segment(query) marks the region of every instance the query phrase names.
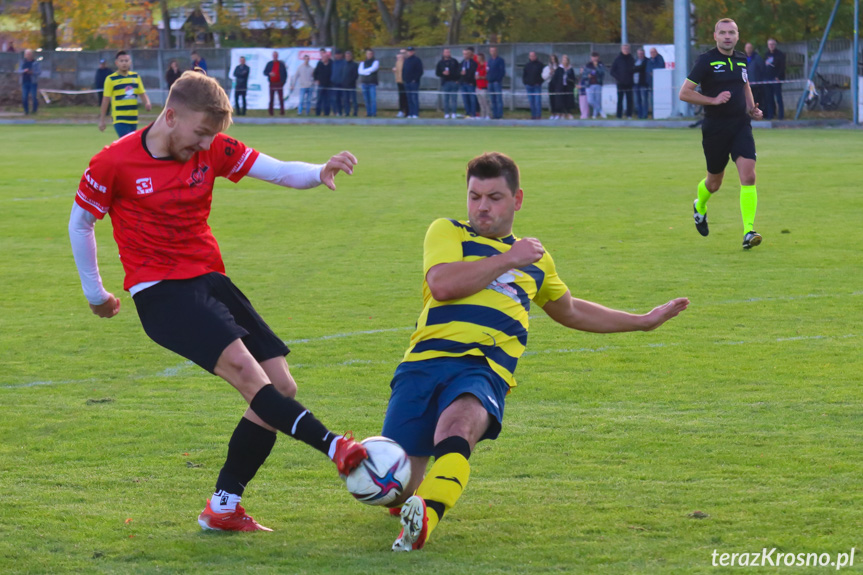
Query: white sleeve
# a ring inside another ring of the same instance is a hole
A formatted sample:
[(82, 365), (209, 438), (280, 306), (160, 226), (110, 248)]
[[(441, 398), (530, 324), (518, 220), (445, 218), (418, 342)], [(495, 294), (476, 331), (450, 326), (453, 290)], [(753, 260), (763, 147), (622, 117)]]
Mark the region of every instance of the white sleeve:
[(247, 175), (254, 178), (287, 187), (299, 189), (306, 189), (315, 187), (321, 184), (320, 174), (326, 164), (312, 164), (301, 162), (283, 162), (260, 152), (257, 158)]
[(369, 75), (379, 70), (379, 61), (375, 60), (367, 70), (367, 75)]
[(74, 259), (79, 273), (84, 294), (89, 303), (95, 305), (100, 305), (109, 299), (110, 294), (104, 289), (98, 268), (97, 255), (97, 248), (94, 230), (96, 219), (92, 214), (80, 207), (77, 203), (73, 203), (69, 224), (69, 231)]

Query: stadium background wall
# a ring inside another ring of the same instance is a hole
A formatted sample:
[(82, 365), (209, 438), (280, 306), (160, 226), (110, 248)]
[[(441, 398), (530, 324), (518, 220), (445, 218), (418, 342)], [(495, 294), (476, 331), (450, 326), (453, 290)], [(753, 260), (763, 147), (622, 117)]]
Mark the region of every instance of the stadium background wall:
[[(500, 54), (506, 61), (507, 73), (503, 86), (505, 107), (509, 109), (529, 107), (521, 80), (522, 68), (530, 51), (536, 51), (543, 62), (547, 62), (549, 53), (569, 55), (576, 68), (587, 62), (591, 51), (598, 51), (608, 67), (619, 52), (619, 44), (575, 43), (520, 43), (498, 45)], [(38, 53), (42, 60), (42, 75), (39, 82), (40, 89), (83, 90), (91, 88), (99, 61), (103, 57), (113, 66), (114, 51), (63, 51)], [(172, 59), (176, 59), (184, 70), (190, 67), (189, 50), (147, 50), (130, 50), (133, 60), (133, 69), (140, 74), (154, 104), (162, 104), (166, 95), (164, 74)], [(780, 44), (787, 57), (787, 83), (783, 90), (787, 109), (793, 109), (805, 85), (813, 56), (817, 50), (818, 41)], [(818, 72), (833, 83), (850, 89), (852, 45), (851, 40), (832, 40), (827, 42)], [(441, 109), (440, 97), (436, 93), (440, 84), (434, 70), (443, 46), (417, 47), (417, 54), (423, 61), (425, 73), (421, 87), (421, 105), (423, 109)], [(378, 108), (395, 110), (398, 106), (397, 89), (391, 72), (399, 47), (374, 48), (382, 66), (379, 75)], [(21, 53), (0, 53), (0, 105), (20, 105), (20, 88), (16, 71), (22, 57)], [(198, 48), (197, 50), (207, 61), (209, 74), (217, 79), (229, 92), (231, 88), (231, 48)], [(844, 94), (841, 107), (850, 113), (852, 99), (849, 94)], [(460, 59), (462, 48), (471, 44), (450, 45), (454, 56)], [(699, 53), (711, 46), (697, 46), (694, 52)], [(479, 51), (487, 52), (488, 46), (476, 46)], [(606, 84), (614, 83), (607, 73)], [(633, 53), (641, 45), (632, 45)], [(90, 98), (82, 103), (92, 103)]]

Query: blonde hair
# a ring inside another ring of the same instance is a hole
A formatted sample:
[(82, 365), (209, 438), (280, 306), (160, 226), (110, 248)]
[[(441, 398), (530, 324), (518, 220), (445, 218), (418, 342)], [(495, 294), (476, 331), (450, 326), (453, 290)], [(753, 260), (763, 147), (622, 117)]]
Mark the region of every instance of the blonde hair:
[(736, 27), (736, 23), (733, 19), (729, 18), (725, 18), (718, 20), (715, 25), (714, 30), (718, 29), (719, 24), (729, 23), (734, 24), (735, 24)]
[(165, 107), (180, 106), (195, 112), (204, 112), (219, 132), (226, 130), (232, 123), (232, 107), (228, 96), (216, 80), (204, 74), (194, 71), (186, 71), (172, 85), (166, 102)]

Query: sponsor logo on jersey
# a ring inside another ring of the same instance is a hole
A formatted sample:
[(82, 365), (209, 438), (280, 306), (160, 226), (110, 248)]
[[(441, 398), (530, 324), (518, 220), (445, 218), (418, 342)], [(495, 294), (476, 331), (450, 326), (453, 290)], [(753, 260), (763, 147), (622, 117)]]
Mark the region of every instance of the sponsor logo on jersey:
[(748, 82), (748, 76), (747, 71), (748, 70), (744, 69), (742, 71), (742, 78), (744, 82)]
[(252, 151), (252, 148), (247, 148), (243, 154), (240, 159), (237, 163), (232, 169), (228, 175), (229, 176), (240, 171), (248, 158)]
[(105, 194), (107, 190), (105, 186), (98, 183), (90, 174), (89, 167), (85, 171), (84, 176), (85, 180), (94, 191), (97, 191)]
[(151, 178), (147, 177), (148, 178), (140, 178), (136, 180), (136, 189), (138, 195), (145, 195), (153, 193), (154, 190)]
[(201, 185), (205, 180), (205, 173), (209, 170), (209, 166), (205, 165), (196, 168), (193, 171), (190, 178), (186, 180), (186, 184), (190, 187), (195, 187)]

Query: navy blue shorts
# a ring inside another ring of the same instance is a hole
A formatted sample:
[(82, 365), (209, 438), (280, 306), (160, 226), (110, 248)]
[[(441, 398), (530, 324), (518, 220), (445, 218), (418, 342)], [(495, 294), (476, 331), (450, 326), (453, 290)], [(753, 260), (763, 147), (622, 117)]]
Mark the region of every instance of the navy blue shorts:
[(496, 439), (501, 431), (505, 402), (509, 387), (501, 377), (493, 371), (484, 358), (473, 356), (438, 358), (414, 362), (402, 362), (396, 370), (391, 385), (392, 391), (383, 427), (382, 435), (399, 443), (410, 456), (432, 456), (434, 447), (434, 435), (438, 420), (442, 412), (462, 394), (472, 394), (480, 400), (486, 410), (492, 417), (489, 427), (481, 439)]
[(158, 344), (190, 360), (212, 373), (221, 354), (228, 345), (239, 338), (258, 362), (288, 354), (290, 349), (274, 333), (253, 307), (244, 294), (223, 274), (212, 272), (195, 278), (180, 280), (166, 280), (136, 293), (133, 298), (143, 327), (148, 336)]

